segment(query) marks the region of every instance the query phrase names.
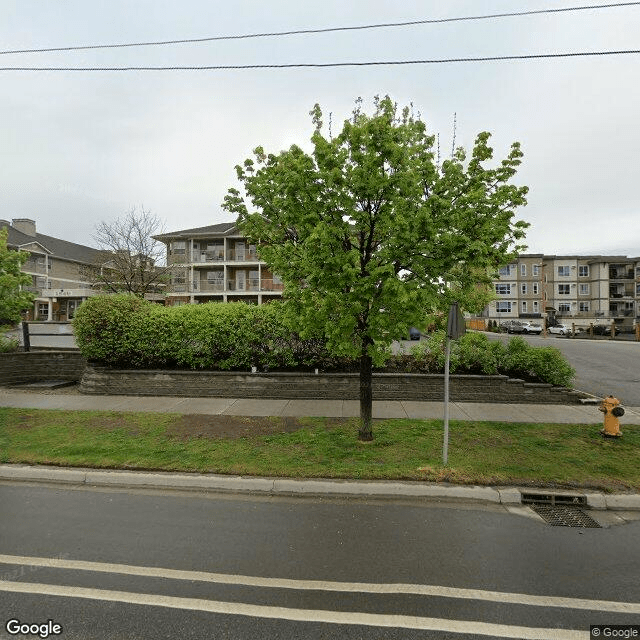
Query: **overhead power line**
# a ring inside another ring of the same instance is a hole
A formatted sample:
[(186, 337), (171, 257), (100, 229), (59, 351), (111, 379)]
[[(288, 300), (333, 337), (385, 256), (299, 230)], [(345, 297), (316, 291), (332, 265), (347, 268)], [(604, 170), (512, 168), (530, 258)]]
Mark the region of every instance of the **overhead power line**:
[(271, 69), (350, 67), (404, 65), (439, 64), (469, 62), (546, 59), (640, 54), (640, 49), (633, 50), (599, 51), (514, 55), (498, 56), (466, 57), (435, 59), (383, 61), (358, 61), (323, 63), (258, 64), (238, 65), (167, 66), (135, 66), (113, 67), (0, 67), (0, 71), (82, 72), (119, 72), (142, 71), (204, 71), (227, 70)]
[(386, 28), (469, 21), (548, 14), (553, 14), (587, 10), (615, 8), (640, 5), (640, 0), (618, 3), (611, 3), (583, 6), (575, 6), (559, 8), (519, 11), (457, 17), (439, 18), (409, 21), (309, 29), (291, 30), (285, 31), (216, 36), (199, 38), (157, 41), (57, 47), (22, 49), (0, 51), (0, 55), (32, 53), (55, 52), (136, 47), (202, 43), (206, 42), (299, 35)]

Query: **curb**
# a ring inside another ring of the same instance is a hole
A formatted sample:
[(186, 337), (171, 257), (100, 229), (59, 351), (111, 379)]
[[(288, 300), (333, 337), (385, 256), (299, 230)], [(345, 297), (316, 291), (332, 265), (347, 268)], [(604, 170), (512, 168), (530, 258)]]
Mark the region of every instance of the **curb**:
[(193, 490), (278, 496), (400, 498), (422, 498), (438, 500), (453, 500), (514, 506), (522, 503), (522, 493), (532, 493), (574, 495), (585, 496), (588, 508), (596, 510), (640, 510), (640, 494), (606, 494), (597, 492), (554, 490), (535, 488), (467, 486), (431, 483), (392, 481), (357, 481), (318, 479), (303, 480), (299, 479), (212, 475), (163, 472), (147, 472), (110, 470), (70, 469), (43, 466), (11, 465), (0, 465), (0, 481), (42, 482), (103, 487)]

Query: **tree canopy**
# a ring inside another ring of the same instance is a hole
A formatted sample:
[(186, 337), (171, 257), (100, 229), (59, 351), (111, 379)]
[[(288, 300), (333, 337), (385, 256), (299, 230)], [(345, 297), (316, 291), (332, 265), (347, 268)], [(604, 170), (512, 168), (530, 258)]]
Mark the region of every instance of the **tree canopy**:
[(236, 171), (245, 193), (232, 188), (225, 199), (224, 209), (236, 213), (242, 230), (259, 244), (259, 256), (283, 279), (288, 307), (303, 335), (323, 332), (333, 353), (360, 358), (361, 439), (371, 439), (371, 366), (394, 340), (405, 336), (409, 326), (424, 327), (430, 312), (446, 309), (454, 298), (465, 308), (487, 300), (478, 292), (496, 270), (517, 252), (527, 224), (514, 219), (516, 208), (526, 203), (527, 188), (510, 184), (523, 155), (516, 141), (505, 159), (493, 167), (484, 166), (493, 158), (488, 132), (479, 133), (469, 158), (461, 147), (440, 164), (434, 149), (435, 136), (428, 134), (425, 125), (408, 107), (400, 111), (388, 96), (376, 100), (373, 115), (363, 113), (360, 101), (336, 138), (323, 135), (322, 111), (317, 104), (311, 113), (315, 127), (311, 154), (296, 145), (278, 154), (266, 154), (260, 146)]
[(165, 246), (153, 237), (162, 231), (161, 219), (142, 207), (139, 211), (135, 206), (122, 217), (112, 222), (101, 221), (97, 226), (94, 238), (101, 251), (97, 260), (86, 269), (86, 277), (94, 287), (110, 293), (130, 293), (141, 297), (147, 294), (156, 292), (164, 287), (169, 280), (170, 275), (168, 269), (159, 265), (164, 258)]
[(21, 272), (21, 268), (29, 256), (28, 252), (9, 249), (7, 245), (8, 229), (0, 229), (0, 325), (14, 324), (20, 321), (22, 312), (30, 308), (35, 295), (21, 288), (32, 285), (32, 277)]

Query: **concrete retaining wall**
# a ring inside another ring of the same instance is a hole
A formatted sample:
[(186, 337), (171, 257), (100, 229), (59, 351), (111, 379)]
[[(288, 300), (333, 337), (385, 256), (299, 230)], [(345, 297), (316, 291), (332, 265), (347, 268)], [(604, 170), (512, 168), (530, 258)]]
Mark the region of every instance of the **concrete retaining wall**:
[[(359, 374), (254, 373), (159, 370), (117, 370), (89, 365), (83, 374), (80, 387), (81, 392), (91, 394), (248, 398), (293, 399), (359, 399)], [(450, 380), (450, 401), (561, 404), (576, 404), (581, 395), (568, 389), (553, 387), (549, 384), (527, 383), (501, 376), (451, 375)], [(441, 401), (444, 393), (443, 375), (434, 374), (373, 374), (373, 396), (375, 400), (402, 400)]]
[(0, 354), (0, 384), (10, 384), (37, 381), (47, 379), (80, 381), (86, 366), (86, 360), (76, 351), (36, 351), (34, 352), (20, 352)]

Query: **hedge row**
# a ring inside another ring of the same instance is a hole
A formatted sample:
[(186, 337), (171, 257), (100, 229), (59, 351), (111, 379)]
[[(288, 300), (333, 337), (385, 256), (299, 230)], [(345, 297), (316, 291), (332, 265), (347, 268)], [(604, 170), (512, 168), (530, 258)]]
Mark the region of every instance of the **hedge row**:
[(304, 366), (331, 366), (333, 360), (326, 350), (323, 340), (302, 340), (284, 325), (281, 302), (258, 306), (241, 303), (218, 303), (165, 307), (126, 295), (89, 297), (77, 310), (73, 323), (77, 343), (83, 356), (89, 360), (113, 367), (140, 368), (178, 368), (219, 370), (282, 369), (289, 369)]
[[(122, 368), (178, 368), (216, 370), (287, 370), (317, 368), (324, 370), (358, 371), (358, 362), (332, 356), (321, 338), (303, 340), (285, 324), (282, 303), (276, 302), (260, 306), (237, 303), (218, 303), (164, 307), (127, 295), (91, 297), (80, 306), (73, 321), (77, 344), (85, 358), (103, 365)], [(569, 386), (575, 373), (558, 350), (550, 347), (534, 348), (520, 337), (512, 338), (506, 346), (479, 333), (470, 333), (452, 343), (450, 371), (489, 374), (497, 373), (564, 386)], [(437, 373), (444, 370), (445, 334), (437, 330), (406, 355), (388, 355), (383, 370), (394, 372), (414, 372)]]
[[(466, 334), (458, 340), (451, 342), (450, 373), (501, 374), (530, 381), (546, 382), (558, 386), (570, 386), (576, 373), (558, 349), (551, 347), (534, 347), (529, 345), (524, 338), (519, 336), (511, 338), (506, 345), (496, 340), (489, 340), (485, 334), (472, 332)], [(445, 331), (436, 331), (412, 349), (409, 356), (394, 358), (395, 362), (388, 362), (387, 367), (394, 366), (394, 370), (412, 372), (435, 373), (444, 371), (445, 355)]]

